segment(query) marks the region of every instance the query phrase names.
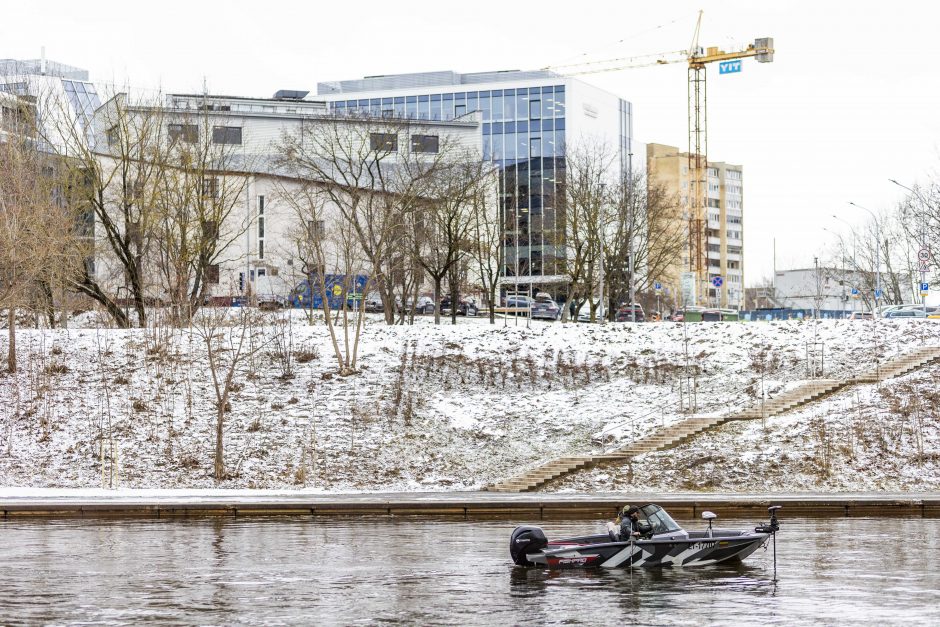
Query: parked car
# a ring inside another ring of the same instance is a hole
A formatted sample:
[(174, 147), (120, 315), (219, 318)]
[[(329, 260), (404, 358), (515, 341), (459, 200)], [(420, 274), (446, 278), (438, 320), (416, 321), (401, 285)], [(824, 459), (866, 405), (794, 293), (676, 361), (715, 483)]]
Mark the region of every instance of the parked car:
[(620, 305), (615, 315), (615, 320), (618, 322), (631, 322), (635, 319), (636, 322), (645, 322), (645, 313), (642, 307), (639, 303), (633, 303), (632, 305), (625, 303)]
[(282, 296), (274, 294), (259, 294), (257, 297), (257, 303), (259, 308), (265, 310), (273, 310), (286, 307), (288, 303), (286, 298)]
[(555, 321), (561, 316), (561, 308), (554, 301), (548, 293), (537, 293), (534, 302), (532, 303), (531, 314), (532, 319), (543, 319)]
[(872, 320), (874, 315), (870, 312), (852, 312), (848, 317), (849, 320)]
[(927, 318), (927, 313), (922, 309), (899, 309), (887, 312), (883, 317), (893, 319), (900, 318)]
[[(460, 299), (457, 309), (457, 315), (470, 316), (476, 316), (479, 312), (479, 308), (473, 298), (469, 297)], [(442, 315), (449, 315), (451, 312), (451, 296), (444, 296), (441, 300), (441, 311)]]
[(428, 314), (434, 313), (434, 303), (433, 299), (427, 296), (422, 296), (418, 298), (416, 303), (413, 303), (411, 299), (406, 299), (403, 305), (399, 298), (396, 298), (396, 308), (400, 313), (409, 314), (414, 310), (415, 315)]
[(380, 313), (384, 312), (384, 308), (381, 299), (376, 297), (370, 297), (365, 300), (364, 307), (365, 312), (370, 313)]
[[(591, 302), (585, 302), (581, 308), (577, 318), (578, 322), (591, 322)], [(602, 304), (596, 304), (595, 319), (596, 323), (600, 321), (605, 317), (605, 310)]]

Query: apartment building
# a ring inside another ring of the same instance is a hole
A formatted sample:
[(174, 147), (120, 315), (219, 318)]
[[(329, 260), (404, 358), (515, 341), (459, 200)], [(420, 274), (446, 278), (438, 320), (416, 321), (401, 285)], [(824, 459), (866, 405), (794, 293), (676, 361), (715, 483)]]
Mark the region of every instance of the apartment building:
[[(674, 306), (695, 305), (739, 309), (744, 308), (743, 223), (743, 166), (710, 160), (707, 169), (705, 216), (690, 216), (688, 209), (684, 209), (681, 215), (687, 244), (682, 255), (660, 280), (671, 296)], [(663, 185), (683, 208), (689, 207), (689, 154), (673, 146), (652, 143), (647, 145), (647, 170), (651, 183)]]

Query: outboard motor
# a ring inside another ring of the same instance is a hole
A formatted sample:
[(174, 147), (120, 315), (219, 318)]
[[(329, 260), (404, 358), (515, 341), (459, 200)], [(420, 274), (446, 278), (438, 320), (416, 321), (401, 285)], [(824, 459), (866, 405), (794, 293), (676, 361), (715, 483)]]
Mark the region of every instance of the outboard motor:
[(532, 566), (535, 565), (526, 558), (527, 554), (532, 553), (536, 553), (547, 546), (548, 541), (541, 528), (532, 526), (519, 526), (512, 532), (510, 543), (510, 553), (513, 561), (516, 565), (525, 566)]

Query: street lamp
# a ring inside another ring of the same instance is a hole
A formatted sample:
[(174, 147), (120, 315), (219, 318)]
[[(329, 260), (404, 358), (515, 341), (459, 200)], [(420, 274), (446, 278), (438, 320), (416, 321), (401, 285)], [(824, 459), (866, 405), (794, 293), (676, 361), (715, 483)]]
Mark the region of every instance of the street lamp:
[(876, 214), (871, 210), (853, 202), (849, 201), (850, 205), (868, 212), (873, 217), (876, 228), (876, 258), (875, 262), (876, 266), (876, 280), (875, 303), (875, 309), (874, 316), (877, 317), (880, 311), (880, 305), (879, 303), (882, 292), (880, 269), (880, 223)]
[[(910, 192), (914, 195), (925, 205), (929, 207), (930, 203), (916, 190), (900, 183), (897, 180), (888, 178), (888, 180), (898, 186)], [(926, 216), (922, 210), (921, 217), (921, 241), (920, 245), (922, 249), (927, 249), (927, 233)], [(922, 265), (920, 269), (921, 278), (920, 283), (926, 283), (926, 268)], [(922, 291), (922, 301), (925, 314), (927, 312), (926, 297)]]

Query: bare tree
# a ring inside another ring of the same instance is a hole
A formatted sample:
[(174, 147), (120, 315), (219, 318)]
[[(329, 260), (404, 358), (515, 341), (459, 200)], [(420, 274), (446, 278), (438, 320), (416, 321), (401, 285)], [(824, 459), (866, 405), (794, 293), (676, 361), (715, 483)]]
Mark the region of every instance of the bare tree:
[(234, 321), (229, 319), (228, 309), (220, 308), (209, 308), (195, 319), (194, 332), (202, 339), (207, 351), (207, 359), (215, 397), (216, 412), (214, 424), (214, 477), (217, 482), (226, 479), (224, 457), (225, 415), (231, 410), (231, 395), (236, 386), (235, 376), (241, 371), (251, 355), (262, 348), (263, 344), (250, 336), (255, 332), (255, 326), (250, 318), (253, 314), (252, 310), (245, 308), (238, 309), (238, 319)]
[[(101, 304), (122, 328), (132, 324), (120, 305), (117, 288), (126, 288), (137, 317), (137, 323), (143, 327), (147, 318), (146, 305), (148, 289), (152, 287), (152, 277), (148, 276), (148, 257), (157, 223), (156, 200), (166, 161), (163, 110), (157, 106), (146, 107), (136, 112), (128, 105), (126, 97), (120, 93), (99, 109), (93, 128), (86, 129), (70, 122), (67, 116), (57, 116), (51, 132), (64, 143), (63, 189), (68, 190), (69, 203), (93, 225), (94, 262), (82, 264), (71, 279), (72, 287)], [(69, 105), (63, 102), (49, 102), (46, 109), (66, 109)]]
[(503, 270), (504, 262), (504, 250), (500, 216), (497, 206), (497, 196), (498, 182), (496, 170), (486, 163), (478, 183), (474, 186), (471, 206), (470, 253), (474, 267), (474, 273), (479, 281), (488, 301), (490, 323), (495, 324), (496, 293)]
[(0, 310), (6, 307), (8, 319), (8, 341), (7, 368), (11, 373), (17, 370), (16, 347), (16, 308), (29, 305), (41, 291), (44, 280), (49, 286), (61, 273), (61, 268), (69, 261), (69, 251), (74, 249), (75, 232), (69, 213), (58, 199), (54, 176), (57, 161), (53, 156), (40, 150), (30, 122), (24, 119), (27, 128), (14, 128), (8, 119), (0, 128)]
[(638, 293), (651, 291), (656, 280), (668, 280), (668, 275), (685, 248), (686, 238), (678, 198), (668, 193), (664, 185), (652, 183), (642, 174), (634, 174), (623, 179), (612, 187), (609, 199), (610, 208), (605, 214), (604, 240), (605, 280), (610, 306), (605, 308), (610, 316), (619, 302), (627, 302)]
[(408, 139), (422, 128), (406, 121), (390, 120), (347, 119), (336, 117), (306, 123), (298, 134), (284, 136), (279, 145), (280, 161), (284, 169), (297, 179), (319, 182), (341, 218), (349, 224), (368, 263), (373, 286), (381, 295), (387, 324), (395, 324), (395, 277), (407, 255), (400, 254), (407, 248), (406, 232), (407, 217), (422, 198), (420, 190), (426, 173), (432, 170), (438, 159), (437, 154), (417, 155), (415, 150), (399, 150), (402, 136)]
[(469, 154), (455, 153), (436, 166), (425, 178), (423, 194), (428, 200), (414, 204), (414, 227), (410, 234), (411, 247), (415, 260), (426, 272), (432, 281), (435, 306), (434, 322), (439, 325), (441, 312), (440, 301), (442, 283), (445, 277), (451, 276), (450, 287), (452, 320), (456, 315), (459, 297), (459, 281), (456, 276), (459, 263), (471, 248), (470, 242), (474, 221), (473, 205), (477, 198), (477, 189), (485, 172), (483, 163)]
[(243, 205), (248, 178), (243, 172), (250, 170), (250, 164), (236, 151), (237, 145), (226, 136), (228, 127), (215, 128), (207, 113), (191, 116), (175, 114), (167, 123), (173, 133), (168, 136), (167, 162), (159, 174), (155, 201), (154, 254), (160, 276), (177, 324), (186, 324), (203, 303), (211, 285), (220, 283), (219, 267), (231, 245), (248, 227), (248, 221), (235, 220), (235, 211)]
[[(363, 298), (369, 292), (370, 280), (363, 278), (367, 262), (359, 246), (359, 241), (353, 225), (347, 221), (337, 218), (336, 211), (328, 211), (332, 206), (332, 197), (320, 183), (308, 181), (281, 181), (278, 185), (278, 196), (290, 205), (295, 215), (294, 245), (304, 270), (305, 280), (310, 289), (309, 308), (314, 308), (315, 292), (319, 297), (339, 373), (342, 377), (357, 373), (358, 346), (364, 321)], [(354, 311), (349, 311), (350, 295), (357, 292), (358, 304)]]

